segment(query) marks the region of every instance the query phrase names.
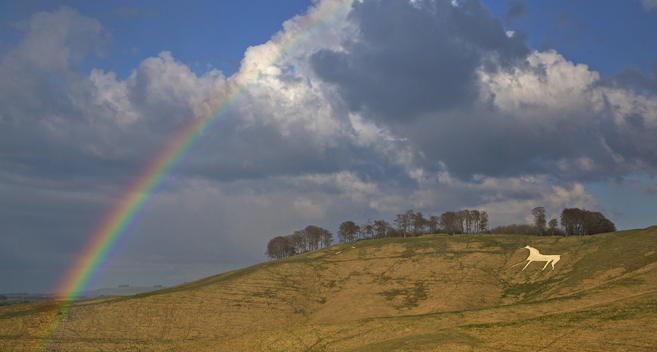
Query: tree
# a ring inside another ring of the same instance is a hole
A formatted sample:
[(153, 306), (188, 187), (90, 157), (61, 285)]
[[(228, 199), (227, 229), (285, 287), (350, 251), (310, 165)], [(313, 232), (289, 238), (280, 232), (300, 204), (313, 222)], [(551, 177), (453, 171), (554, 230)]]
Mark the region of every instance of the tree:
[(407, 210), (404, 217), (405, 221), (404, 236), (405, 238), (408, 233), (410, 233), (411, 228), (413, 225), (415, 214), (413, 210)]
[(505, 234), (536, 235), (538, 234), (535, 226), (528, 224), (512, 224), (510, 225), (504, 225), (498, 226), (490, 230), (490, 233), (495, 234)]
[(474, 234), (478, 233), (478, 219), (479, 215), (477, 210), (469, 210), (465, 209), (467, 210), (466, 215), (466, 232), (469, 234), (476, 233)]
[(308, 237), (309, 249), (310, 251), (318, 249), (321, 242), (322, 238), (323, 231), (327, 231), (325, 229), (315, 226), (311, 225), (306, 227), (303, 231), (305, 232), (307, 239)]
[(427, 225), (429, 228), (429, 230), (430, 234), (434, 234), (437, 232), (437, 228), (439, 224), (439, 217), (435, 215), (430, 215), (428, 220), (427, 221)]
[(564, 229), (566, 236), (573, 235), (590, 235), (607, 232), (615, 232), (616, 228), (614, 224), (602, 214), (598, 212), (593, 212), (577, 208), (565, 208), (561, 214), (561, 224)]
[(361, 226), (361, 230), (367, 238), (373, 238), (374, 236), (374, 225), (373, 225), (371, 220), (369, 219)]
[(279, 259), (290, 256), (294, 255), (294, 249), (290, 243), (288, 238), (282, 236), (278, 236), (271, 239), (268, 243), (267, 248), (265, 254), (268, 258), (273, 259)]
[(322, 246), (325, 247), (327, 247), (331, 245), (333, 241), (333, 234), (329, 231), (325, 229), (322, 228), (321, 237)]
[(309, 242), (307, 234), (304, 230), (298, 230), (293, 233), (293, 236), (298, 239), (299, 239), (299, 244), (297, 254), (304, 253), (308, 251), (309, 246)]
[(566, 237), (567, 236), (575, 235), (576, 231), (576, 220), (577, 222), (576, 216), (577, 212), (581, 209), (575, 208), (567, 208), (563, 209), (560, 217), (561, 222), (561, 226), (563, 227)]
[(540, 235), (541, 235), (545, 232), (546, 226), (546, 219), (545, 208), (543, 207), (534, 207), (536, 208), (532, 209), (532, 213), (534, 216), (534, 223), (538, 230), (539, 234)]
[(616, 228), (614, 224), (601, 213), (597, 212), (585, 211), (586, 212), (583, 218), (583, 227), (582, 225), (584, 235), (592, 235), (600, 233), (615, 232)]
[(356, 234), (359, 228), (353, 221), (346, 221), (341, 224), (338, 231), (338, 238), (340, 242), (344, 243), (349, 242), (354, 242)]
[(459, 230), (460, 226), (460, 220), (456, 212), (449, 211), (440, 215), (440, 225), (443, 229), (446, 232), (450, 235), (452, 235)]
[(295, 231), (293, 234), (288, 236), (290, 243), (295, 250), (295, 254), (303, 253), (305, 237), (302, 231)]
[(406, 237), (406, 229), (408, 225), (408, 215), (405, 213), (401, 214), (397, 214), (393, 222), (394, 222), (399, 233)]
[(386, 237), (388, 233), (391, 225), (384, 220), (375, 220), (374, 223), (374, 227), (375, 235), (377, 238), (381, 238)]
[(458, 221), (458, 228), (461, 234), (462, 233), (466, 233), (466, 220), (469, 216), (469, 210), (465, 209), (466, 210), (461, 210), (456, 212), (457, 217)]
[(487, 231), (489, 226), (489, 217), (486, 211), (481, 211), (480, 213), (479, 211), (478, 226), (478, 233), (483, 233)]
[(412, 221), (413, 220), (414, 233), (416, 236), (421, 235), (422, 235), (424, 228), (426, 225), (427, 221), (423, 216), (422, 212), (418, 212), (413, 215)]
[(554, 236), (554, 235), (558, 229), (558, 223), (557, 219), (553, 218), (548, 222), (548, 226), (549, 230), (547, 231), (551, 234), (550, 235)]

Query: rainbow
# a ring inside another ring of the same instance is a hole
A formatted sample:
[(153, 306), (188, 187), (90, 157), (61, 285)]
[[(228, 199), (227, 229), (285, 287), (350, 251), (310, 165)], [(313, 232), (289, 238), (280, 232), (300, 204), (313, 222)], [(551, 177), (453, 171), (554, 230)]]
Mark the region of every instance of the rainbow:
[(321, 1), (301, 19), (305, 21), (300, 27), (292, 29), (294, 33), (287, 37), (282, 35), (272, 38), (278, 48), (267, 53), (268, 57), (260, 61), (265, 63), (245, 72), (239, 72), (228, 80), (228, 87), (226, 93), (212, 101), (209, 108), (204, 108), (207, 113), (192, 119), (168, 141), (162, 150), (154, 157), (133, 182), (115, 201), (109, 211), (94, 231), (78, 256), (57, 286), (54, 292), (58, 292), (49, 321), (42, 324), (43, 332), (32, 350), (39, 351), (48, 351), (56, 340), (62, 329), (63, 323), (74, 303), (85, 290), (89, 288), (100, 267), (105, 264), (127, 234), (130, 226), (135, 222), (147, 203), (179, 164), (190, 154), (205, 132), (214, 127), (225, 116), (259, 79), (268, 68), (281, 62), (301, 46), (347, 13), (351, 8), (352, 0)]

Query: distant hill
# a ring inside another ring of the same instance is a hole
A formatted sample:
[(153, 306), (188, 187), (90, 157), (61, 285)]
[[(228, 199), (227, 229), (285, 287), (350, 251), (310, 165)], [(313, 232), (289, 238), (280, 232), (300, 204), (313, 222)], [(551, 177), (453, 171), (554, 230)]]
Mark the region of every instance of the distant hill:
[(85, 298), (98, 298), (103, 297), (122, 296), (126, 296), (159, 290), (164, 288), (162, 287), (147, 287), (129, 286), (127, 287), (122, 287), (104, 288), (88, 291), (85, 292), (82, 296)]
[[(84, 293), (80, 295), (80, 299), (87, 299), (118, 296), (125, 296), (154, 291), (164, 288), (160, 285), (157, 285), (152, 287), (136, 287), (128, 286), (112, 288), (103, 288), (84, 292)], [(54, 293), (42, 294), (44, 293), (8, 293), (6, 294), (0, 294), (0, 306), (27, 303), (39, 302), (41, 301), (52, 300), (55, 295)]]
[[(581, 237), (544, 237), (505, 235), (428, 235), (411, 238), (390, 238), (337, 245), (285, 259), (267, 262), (162, 290), (129, 296), (77, 301), (66, 319), (65, 329), (54, 342), (53, 350), (95, 351), (101, 350), (240, 351), (526, 351), (530, 350), (657, 351), (657, 231), (656, 227)], [(60, 313), (52, 301), (0, 307), (0, 350), (20, 350), (41, 337), (38, 332), (46, 316)], [(533, 262), (522, 272), (528, 254), (527, 245), (537, 248), (543, 254), (562, 256), (554, 269), (541, 270), (545, 262)]]

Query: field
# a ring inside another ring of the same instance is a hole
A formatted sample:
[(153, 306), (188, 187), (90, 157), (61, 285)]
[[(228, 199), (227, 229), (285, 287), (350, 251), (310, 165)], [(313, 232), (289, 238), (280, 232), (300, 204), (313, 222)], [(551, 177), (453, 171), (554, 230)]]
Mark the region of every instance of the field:
[[(42, 332), (53, 315), (62, 314), (64, 328), (49, 346), (56, 351), (139, 351), (146, 350), (195, 351), (590, 351), (657, 351), (657, 226), (649, 228), (583, 237), (537, 237), (502, 235), (428, 235), (411, 238), (392, 238), (337, 245), (301, 255), (260, 264), (162, 290), (130, 296), (77, 301), (68, 315), (60, 311), (60, 306), (52, 301), (0, 307), (0, 351), (23, 351), (43, 337)], [(522, 271), (528, 252), (526, 244), (536, 248), (544, 254), (561, 254), (555, 270), (543, 269), (544, 262), (535, 262)]]

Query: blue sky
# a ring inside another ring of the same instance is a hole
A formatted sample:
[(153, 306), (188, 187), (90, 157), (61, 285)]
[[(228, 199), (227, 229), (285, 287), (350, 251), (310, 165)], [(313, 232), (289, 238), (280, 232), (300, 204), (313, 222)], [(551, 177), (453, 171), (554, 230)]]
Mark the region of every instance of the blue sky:
[[(343, 220), (391, 219), (408, 208), (431, 215), (464, 208), (487, 210), (493, 225), (530, 222), (532, 207), (544, 205), (552, 218), (567, 206), (602, 211), (622, 230), (656, 225), (657, 181), (657, 2), (653, 0), (555, 1), (489, 0), (434, 1), (362, 0), (284, 60), (269, 68), (185, 161), (149, 204), (97, 279), (96, 288), (121, 284), (168, 286), (261, 262), (267, 240), (313, 224), (335, 232)], [(203, 115), (203, 102), (219, 99), (253, 65), (270, 65), (265, 52), (278, 50), (307, 27), (310, 18), (326, 16), (332, 4), (345, 0), (285, 1), (248, 0), (180, 2), (169, 1), (107, 2), (71, 1), (19, 1), (0, 4), (0, 209), (0, 268), (0, 292), (51, 290), (114, 200), (189, 117)]]
[[(124, 78), (146, 57), (155, 56), (162, 50), (171, 51), (177, 59), (193, 67), (201, 74), (209, 65), (220, 69), (228, 75), (235, 72), (246, 48), (269, 40), (271, 35), (282, 29), (282, 23), (296, 15), (303, 14), (313, 2), (308, 0), (294, 0), (279, 3), (263, 0), (246, 0), (241, 2), (228, 1), (183, 3), (175, 1), (118, 1), (97, 3), (85, 1), (27, 1), (10, 3), (0, 16), (3, 22), (2, 34), (5, 45), (18, 42), (22, 32), (13, 24), (28, 19), (34, 12), (55, 10), (62, 6), (69, 6), (90, 17), (99, 19), (112, 35), (114, 43), (108, 57), (90, 60), (87, 68), (102, 67), (115, 72)], [(649, 72), (657, 56), (657, 46), (650, 45), (657, 30), (654, 10), (646, 11), (639, 1), (600, 0), (593, 5), (584, 1), (557, 0), (546, 2), (528, 1), (526, 17), (505, 23), (509, 29), (527, 31), (529, 46), (538, 50), (548, 46), (555, 49), (572, 61), (585, 63), (603, 75), (616, 74), (628, 65), (634, 65)], [(483, 2), (496, 16), (503, 17), (508, 9), (507, 0), (492, 0)], [(568, 17), (573, 23), (559, 25), (559, 17), (563, 20)]]
[(282, 4), (264, 0), (246, 0), (241, 2), (227, 1), (185, 3), (177, 1), (121, 1), (105, 2), (71, 1), (36, 1), (14, 2), (0, 15), (3, 21), (3, 41), (14, 44), (20, 39), (22, 32), (11, 24), (28, 19), (34, 12), (55, 10), (64, 5), (78, 10), (84, 15), (100, 20), (114, 39), (106, 58), (92, 58), (85, 65), (86, 71), (98, 66), (115, 72), (124, 79), (144, 58), (155, 56), (164, 50), (172, 52), (177, 59), (187, 64), (200, 74), (207, 71), (209, 66), (220, 69), (228, 74), (236, 71), (247, 47), (266, 42), (275, 33), (281, 29), (284, 21), (304, 12), (312, 1), (286, 1)]

